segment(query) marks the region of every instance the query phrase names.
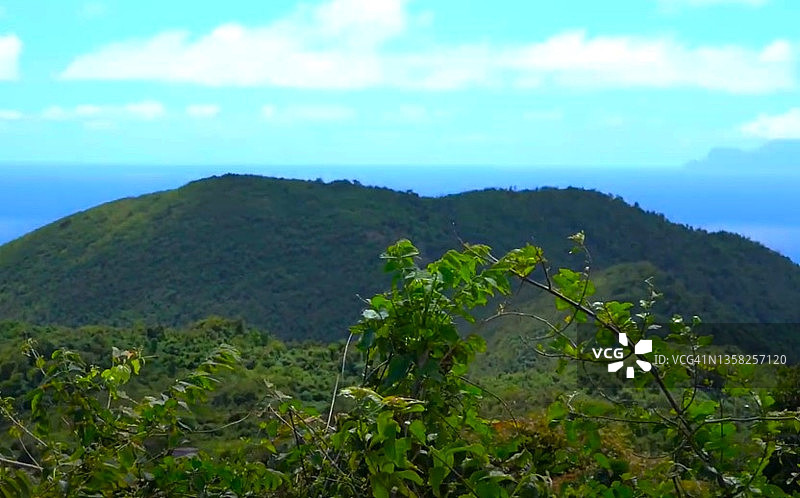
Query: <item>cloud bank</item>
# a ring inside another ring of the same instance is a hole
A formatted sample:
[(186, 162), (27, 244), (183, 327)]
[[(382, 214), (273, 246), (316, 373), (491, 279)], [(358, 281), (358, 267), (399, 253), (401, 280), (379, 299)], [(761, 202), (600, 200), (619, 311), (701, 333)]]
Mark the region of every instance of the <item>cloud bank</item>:
[(263, 118), (271, 122), (291, 123), (302, 122), (304, 123), (315, 122), (319, 123), (348, 121), (357, 117), (357, 111), (351, 107), (339, 105), (296, 105), (283, 107), (279, 107), (269, 104), (261, 107), (261, 114)]
[(352, 90), (378, 87), (425, 90), (447, 90), (475, 87), (529, 88), (550, 85), (590, 88), (646, 87), (651, 88), (698, 88), (738, 94), (760, 94), (796, 88), (797, 47), (785, 39), (756, 48), (733, 45), (689, 45), (669, 37), (592, 36), (581, 30), (560, 32), (542, 40), (516, 44), (483, 43), (420, 46), (414, 44), (413, 30), (426, 29), (419, 16), (410, 15), (406, 0), (332, 0), (312, 7), (304, 6), (266, 26), (250, 27), (231, 22), (198, 37), (187, 31), (165, 31), (148, 38), (115, 42), (75, 58), (59, 76), (65, 80), (120, 80), (174, 82), (212, 86), (269, 87)]
[(186, 114), (191, 117), (196, 118), (211, 118), (215, 117), (219, 114), (221, 110), (220, 106), (211, 104), (193, 104), (186, 107)]
[(761, 114), (753, 121), (744, 124), (739, 128), (745, 135), (774, 140), (779, 139), (800, 139), (800, 107), (796, 107), (791, 109), (785, 113), (775, 115)]
[(24, 116), (22, 112), (16, 110), (6, 109), (0, 109), (0, 121), (14, 121), (22, 119)]
[(22, 41), (15, 35), (10, 35), (0, 36), (0, 81), (4, 80), (9, 81), (17, 80), (19, 77), (19, 58), (22, 48)]
[(51, 106), (43, 110), (41, 115), (42, 119), (59, 121), (68, 120), (89, 120), (131, 118), (148, 121), (163, 118), (166, 114), (166, 109), (162, 103), (154, 100), (144, 100), (121, 105), (101, 105), (85, 104), (67, 108), (60, 106)]

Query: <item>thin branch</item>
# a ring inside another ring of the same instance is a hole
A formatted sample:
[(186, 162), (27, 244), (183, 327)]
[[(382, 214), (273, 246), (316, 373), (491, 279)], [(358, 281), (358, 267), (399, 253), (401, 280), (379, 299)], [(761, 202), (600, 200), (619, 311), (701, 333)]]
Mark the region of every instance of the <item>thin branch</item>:
[(760, 460), (755, 470), (750, 477), (747, 483), (743, 485), (740, 491), (742, 493), (748, 490), (755, 478), (759, 473), (759, 469), (761, 469), (763, 465), (769, 454), (769, 443), (764, 441), (764, 451)]
[(330, 430), (330, 424), (333, 414), (335, 402), (337, 396), (340, 379), (344, 377), (345, 373), (346, 361), (348, 349), (353, 335), (351, 332), (346, 343), (342, 357), (342, 363), (341, 372), (337, 376), (332, 396), (331, 401), (329, 412), (326, 423), (326, 430)]
[(775, 421), (800, 421), (800, 416), (797, 415), (793, 416), (762, 416), (740, 417), (724, 417), (713, 419), (707, 419), (699, 423), (700, 426), (712, 424), (732, 422), (738, 422), (743, 423), (752, 422)]
[(43, 468), (38, 465), (32, 464), (27, 463), (15, 460), (5, 458), (0, 455), (0, 462), (16, 466), (32, 469), (42, 472)]
[(458, 477), (462, 484), (476, 497), (480, 496), (476, 491), (462, 475), (454, 468), (450, 464), (440, 457), (434, 452), (430, 452), (431, 455), (445, 465), (454, 475)]
[(239, 419), (234, 421), (215, 428), (202, 430), (193, 430), (192, 433), (211, 433), (223, 430), (225, 429), (243, 422), (249, 418), (252, 413), (248, 413)]
[(544, 260), (540, 261), (540, 262), (547, 285), (549, 288), (553, 288), (551, 279), (549, 273), (549, 271), (546, 265)]
[[(485, 319), (484, 318), (484, 323), (504, 316), (515, 316), (534, 319), (544, 324), (550, 329), (552, 333), (560, 336), (569, 341), (572, 346), (577, 349), (577, 346), (570, 337), (563, 333), (563, 331), (551, 323), (546, 319), (537, 315), (518, 311), (507, 311), (503, 310)], [(540, 340), (552, 337), (549, 333), (548, 335), (532, 338), (529, 340)]]
[[(296, 426), (295, 426), (293, 414), (293, 409), (290, 408), (288, 411), (289, 419), (291, 428), (294, 436), (296, 447), (299, 450), (301, 446), (300, 437), (299, 433)], [(308, 479), (308, 472), (305, 464), (305, 460), (301, 458), (300, 460), (301, 464), (301, 470), (303, 475), (305, 479)]]
[[(681, 413), (682, 407), (675, 399), (660, 377), (658, 368), (655, 366), (649, 371), (671, 407), (677, 415), (678, 422), (677, 427), (690, 444), (692, 450), (702, 463), (705, 469), (713, 475), (718, 485), (728, 493), (730, 490), (730, 484), (716, 468), (707, 452), (693, 439), (694, 429), (691, 423)], [(616, 325), (600, 318), (597, 313), (580, 302), (568, 297), (556, 289), (531, 278), (527, 275), (515, 274), (523, 281), (552, 295), (564, 301), (577, 310), (582, 311), (610, 331), (619, 334), (623, 331)], [(487, 258), (494, 263), (499, 263), (498, 259), (490, 254)], [(638, 359), (641, 355), (636, 355)]]
[(622, 418), (613, 417), (605, 416), (591, 416), (583, 414), (579, 412), (571, 412), (571, 414), (587, 419), (601, 420), (631, 424), (663, 425), (666, 423), (666, 425), (677, 425), (673, 422), (667, 424), (665, 421), (647, 420), (642, 420)]
[[(344, 472), (339, 466), (336, 461), (332, 458), (328, 452), (329, 446), (323, 437), (321, 437), (313, 427), (306, 422), (302, 417), (298, 417), (298, 422), (302, 424), (312, 435), (311, 440), (314, 445), (340, 474), (348, 479), (347, 483), (354, 493), (356, 492), (355, 486), (351, 483), (352, 476)], [(321, 447), (319, 443), (325, 444), (325, 448)], [(293, 412), (294, 408), (290, 408), (289, 413)]]
[[(680, 413), (681, 415), (691, 406), (695, 399), (697, 391), (697, 385), (699, 381), (699, 369), (696, 365), (692, 368), (694, 376), (691, 396), (688, 402), (684, 406), (682, 403), (682, 410)], [(692, 356), (696, 355), (697, 349), (696, 345), (693, 341), (692, 346)]]
[(18, 441), (22, 447), (26, 454), (32, 462), (38, 466), (39, 466), (39, 464), (37, 460), (33, 457), (31, 453), (28, 449), (23, 440), (21, 437), (18, 437)]
[(458, 376), (461, 380), (471, 385), (480, 389), (485, 392), (498, 401), (502, 404), (508, 413), (512, 420), (514, 424), (516, 429), (519, 430), (519, 424), (516, 418), (508, 405), (504, 400), (494, 393), (488, 389), (470, 380), (463, 376)]
[(680, 482), (677, 475), (673, 475), (672, 478), (673, 485), (678, 497), (678, 498), (682, 498), (684, 495)]
[(4, 407), (0, 407), (0, 412), (16, 426), (23, 431), (32, 438), (43, 447), (50, 447), (47, 443), (27, 429), (20, 421), (15, 418), (11, 412)]

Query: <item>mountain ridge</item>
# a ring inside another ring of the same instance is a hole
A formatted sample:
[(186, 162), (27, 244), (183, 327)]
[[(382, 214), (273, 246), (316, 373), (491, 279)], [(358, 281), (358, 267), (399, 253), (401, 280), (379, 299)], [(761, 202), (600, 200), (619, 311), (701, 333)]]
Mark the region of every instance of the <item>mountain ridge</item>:
[(581, 266), (583, 261), (568, 256), (568, 235), (584, 229), (598, 270), (623, 263), (648, 262), (662, 271), (668, 301), (663, 312), (699, 313), (717, 321), (768, 322), (800, 322), (800, 267), (787, 258), (743, 237), (722, 232), (713, 234), (668, 222), (665, 217), (628, 205), (619, 198), (581, 189), (542, 189), (517, 192), (493, 189), (431, 198), (343, 181), (330, 182), (274, 179), (252, 175), (224, 175), (191, 182), (181, 188), (119, 200), (76, 213), (0, 247), (0, 314), (3, 318), (64, 325), (157, 323), (179, 326), (212, 314), (241, 318), (258, 327), (267, 328), (283, 339), (340, 339), (357, 317), (362, 304), (357, 296), (366, 297), (388, 286), (378, 256), (386, 246), (401, 238), (410, 238), (429, 260), (458, 245), (458, 237), (472, 243), (488, 243), (499, 253), (530, 242), (544, 246), (553, 266)]

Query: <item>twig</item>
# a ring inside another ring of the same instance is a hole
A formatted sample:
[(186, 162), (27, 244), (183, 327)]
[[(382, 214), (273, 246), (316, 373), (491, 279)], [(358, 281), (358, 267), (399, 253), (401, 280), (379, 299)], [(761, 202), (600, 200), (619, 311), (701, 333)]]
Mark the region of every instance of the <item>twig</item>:
[[(655, 366), (649, 371), (670, 406), (676, 414), (678, 421), (677, 426), (679, 430), (687, 440), (696, 456), (700, 459), (705, 469), (714, 476), (717, 483), (726, 493), (730, 494), (730, 484), (714, 465), (710, 457), (704, 449), (699, 446), (693, 438), (694, 430), (691, 422), (684, 418), (681, 412), (682, 407), (675, 399), (660, 377), (658, 368)], [(525, 275), (515, 273), (523, 281), (552, 295), (566, 302), (576, 310), (582, 311), (608, 330), (614, 333), (621, 334), (621, 330), (617, 325), (600, 318), (597, 313), (580, 302), (568, 297), (550, 285), (544, 284)], [(494, 263), (500, 262), (496, 257), (489, 255), (488, 259)]]
[(704, 425), (721, 423), (732, 422), (738, 422), (742, 423), (751, 422), (774, 421), (800, 421), (800, 416), (794, 415), (796, 416), (763, 416), (741, 417), (724, 417), (713, 419), (707, 419), (701, 422), (699, 425)]
[(520, 430), (519, 424), (516, 418), (507, 403), (501, 398), (491, 391), (484, 387), (470, 380), (463, 376), (458, 376), (461, 380), (480, 389), (488, 394), (494, 398), (502, 404), (508, 413), (512, 420), (517, 430)]
[(39, 466), (39, 465), (38, 461), (34, 458), (28, 449), (21, 437), (18, 437), (18, 441), (22, 447), (26, 454), (35, 465)]
[(326, 423), (326, 430), (330, 430), (330, 424), (332, 417), (336, 398), (338, 393), (338, 389), (340, 378), (344, 377), (345, 371), (347, 354), (349, 345), (353, 336), (351, 332), (346, 343), (342, 357), (342, 365), (340, 374), (337, 374), (337, 376), (332, 396), (331, 401), (329, 412)]
[(238, 424), (243, 422), (249, 418), (252, 413), (248, 413), (239, 419), (234, 421), (212, 429), (198, 430), (191, 431), (194, 433), (211, 433), (223, 430), (227, 428)]
[(11, 412), (4, 407), (0, 407), (0, 412), (7, 418), (16, 426), (23, 431), (32, 438), (43, 447), (50, 447), (47, 443), (38, 437), (29, 430), (19, 421), (15, 418)]
[(44, 469), (38, 465), (22, 462), (15, 460), (5, 458), (0, 455), (0, 462), (16, 466), (33, 469), (41, 472)]

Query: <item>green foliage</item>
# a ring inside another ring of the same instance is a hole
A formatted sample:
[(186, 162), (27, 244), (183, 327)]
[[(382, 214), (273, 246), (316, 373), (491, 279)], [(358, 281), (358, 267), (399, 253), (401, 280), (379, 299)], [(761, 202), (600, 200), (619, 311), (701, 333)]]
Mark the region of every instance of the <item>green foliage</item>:
[[(487, 241), (498, 251), (512, 250), (532, 239), (551, 256), (554, 267), (573, 265), (566, 253), (575, 243), (560, 236), (588, 225), (594, 251), (594, 269), (603, 270), (622, 264), (652, 264), (665, 297), (660, 312), (665, 318), (686, 309), (699, 310), (708, 322), (800, 322), (800, 267), (761, 246), (732, 234), (709, 234), (667, 222), (662, 216), (644, 212), (608, 195), (575, 189), (516, 192), (489, 190), (434, 199), (342, 182), (322, 183), (228, 175), (191, 183), (181, 189), (117, 201), (70, 216), (0, 248), (0, 317), (39, 324), (132, 326), (136, 324), (182, 326), (212, 314), (240, 318), (283, 339), (336, 341), (359, 316), (358, 295), (370, 295), (382, 290), (380, 267), (373, 256), (401, 237), (416, 241), (423, 260), (430, 261), (454, 245), (453, 224), (463, 239)], [(606, 288), (617, 299), (637, 299), (619, 280)]]
[[(343, 353), (326, 346), (307, 347), (292, 357), (288, 347), (240, 323), (214, 318), (198, 323), (181, 337), (168, 329), (141, 329), (138, 337), (154, 343), (156, 351), (172, 351), (177, 380), (152, 394), (152, 385), (136, 383), (157, 360), (142, 349), (121, 350), (111, 346), (111, 361), (103, 368), (62, 347), (42, 355), (30, 339), (24, 343), (32, 371), (14, 372), (33, 384), (19, 398), (3, 397), (0, 406), (7, 437), (0, 441), (0, 493), (10, 496), (203, 496), (482, 497), (784, 496), (795, 491), (798, 413), (776, 403), (792, 403), (786, 392), (751, 388), (753, 369), (746, 366), (655, 365), (626, 383), (603, 386), (556, 384), (564, 390), (546, 409), (516, 417), (503, 400), (472, 375), (474, 362), (487, 348), (484, 338), (459, 329), (481, 321), (480, 309), (513, 292), (513, 282), (536, 289), (552, 301), (553, 313), (548, 319), (502, 306), (490, 320), (512, 317), (535, 320), (544, 331), (533, 350), (564, 372), (571, 365), (606, 367), (604, 360), (592, 355), (592, 345), (611, 341), (623, 332), (634, 342), (649, 337), (663, 355), (688, 346), (694, 353), (710, 347), (710, 339), (694, 333), (699, 321), (674, 316), (660, 336), (653, 311), (661, 295), (653, 289), (639, 304), (598, 298), (589, 268), (552, 271), (541, 247), (528, 245), (496, 259), (487, 245), (467, 245), (425, 265), (416, 246), (404, 238), (383, 252), (384, 267), (391, 276), (391, 288), (368, 299)], [(262, 389), (240, 417), (208, 430), (203, 420), (219, 398), (212, 397), (226, 369), (243, 378), (266, 373)], [(265, 366), (280, 357), (290, 373), (337, 371), (336, 397), (330, 406), (309, 406), (269, 381), (286, 371)], [(203, 361), (195, 347), (217, 342), (237, 343), (254, 364), (242, 370), (239, 350), (224, 344)], [(589, 258), (583, 233), (570, 238), (574, 251)], [(503, 406), (493, 419), (485, 415), (489, 398)], [(5, 333), (16, 338), (25, 327), (6, 324)], [(214, 446), (207, 434), (218, 433), (227, 439)], [(588, 327), (589, 335), (574, 334), (577, 326)], [(312, 358), (297, 371), (303, 353)], [(631, 359), (646, 360), (645, 354), (629, 353)], [(787, 384), (797, 375), (787, 370)]]
[(25, 462), (4, 459), (2, 463), (20, 467), (29, 473), (23, 474), (5, 466), (0, 473), (0, 489), (7, 496), (121, 495), (136, 496), (196, 496), (206, 494), (221, 494), (229, 490), (241, 495), (278, 488), (282, 477), (262, 465), (238, 460), (220, 463), (202, 453), (178, 457), (190, 429), (193, 407), (202, 402), (220, 380), (215, 376), (239, 362), (238, 353), (229, 346), (222, 345), (195, 369), (158, 394), (134, 399), (123, 390), (133, 376), (138, 375), (145, 360), (138, 351), (113, 350), (110, 367), (104, 369), (87, 363), (77, 353), (58, 349), (47, 358), (40, 355), (31, 341), (27, 352), (32, 358), (41, 377), (40, 385), (29, 393), (30, 404), (25, 419), (18, 414), (11, 398), (0, 399), (0, 412), (9, 424), (8, 434), (16, 439), (24, 450)]

